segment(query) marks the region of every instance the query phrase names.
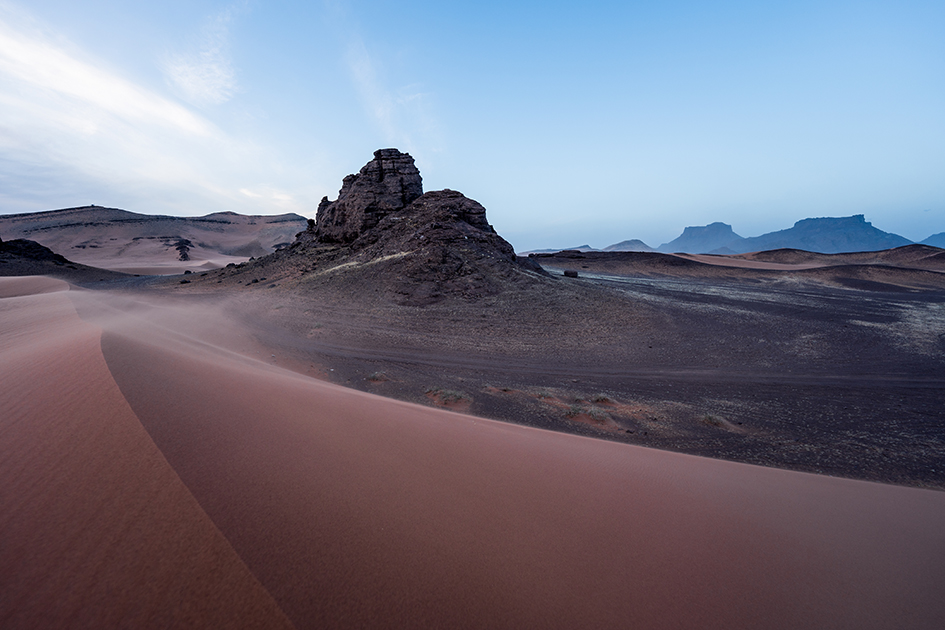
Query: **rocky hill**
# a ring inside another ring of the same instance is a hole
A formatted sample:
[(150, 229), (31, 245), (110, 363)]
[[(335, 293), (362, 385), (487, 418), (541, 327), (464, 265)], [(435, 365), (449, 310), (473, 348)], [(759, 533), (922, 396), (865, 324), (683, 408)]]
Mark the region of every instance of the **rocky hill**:
[(8, 239), (19, 238), (33, 240), (75, 261), (104, 268), (123, 269), (148, 261), (152, 264), (185, 262), (221, 266), (231, 259), (239, 259), (265, 255), (293, 241), (296, 234), (307, 226), (305, 218), (295, 214), (271, 216), (249, 216), (228, 212), (215, 213), (199, 217), (180, 217), (140, 214), (119, 209), (95, 206), (0, 216), (0, 235)]
[(402, 304), (424, 305), (450, 297), (472, 300), (500, 293), (516, 283), (528, 282), (545, 274), (533, 260), (517, 257), (511, 245), (498, 235), (488, 222), (484, 206), (451, 189), (423, 193), (421, 177), (412, 157), (395, 149), (381, 149), (357, 174), (346, 176), (336, 201), (322, 199), (316, 217), (292, 245), (264, 258), (222, 271), (222, 282), (242, 281), (246, 277), (293, 278), (302, 285), (329, 286), (347, 291), (384, 295)]

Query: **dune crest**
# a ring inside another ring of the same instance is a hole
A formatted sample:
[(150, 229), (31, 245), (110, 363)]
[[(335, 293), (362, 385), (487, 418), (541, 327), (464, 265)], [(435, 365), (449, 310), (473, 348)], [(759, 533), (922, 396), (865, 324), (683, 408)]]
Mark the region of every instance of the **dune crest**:
[[(945, 494), (824, 477), (699, 458), (522, 427), (376, 397), (289, 372), (261, 358), (228, 351), (224, 337), (201, 344), (199, 330), (174, 331), (167, 314), (154, 326), (145, 308), (121, 317), (122, 305), (101, 294), (73, 294), (85, 320), (102, 323), (104, 359), (127, 401), (188, 489), (296, 627), (642, 627), (795, 628), (800, 627), (887, 628), (907, 619), (910, 627), (938, 627), (945, 618), (945, 606), (937, 595), (945, 581), (940, 523), (945, 519)], [(219, 328), (239, 332), (236, 324), (221, 322)]]
[(79, 320), (61, 280), (0, 277), (0, 464), (0, 627), (139, 627), (226, 626), (291, 627), (281, 612), (201, 509), (146, 433), (113, 380), (101, 353), (100, 330)]

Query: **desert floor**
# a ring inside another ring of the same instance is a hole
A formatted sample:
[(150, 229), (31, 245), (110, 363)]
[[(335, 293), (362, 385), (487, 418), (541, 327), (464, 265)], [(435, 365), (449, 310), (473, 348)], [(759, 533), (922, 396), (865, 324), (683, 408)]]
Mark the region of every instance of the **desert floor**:
[(682, 277), (597, 273), (582, 267), (581, 279), (551, 278), (532, 293), (468, 304), (448, 302), (418, 311), (305, 284), (307, 279), (287, 276), (250, 284), (217, 271), (188, 284), (144, 278), (72, 284), (46, 277), (0, 278), (0, 627), (338, 627), (941, 628), (945, 622), (945, 495), (943, 485), (941, 295), (930, 289), (878, 294), (822, 281)]

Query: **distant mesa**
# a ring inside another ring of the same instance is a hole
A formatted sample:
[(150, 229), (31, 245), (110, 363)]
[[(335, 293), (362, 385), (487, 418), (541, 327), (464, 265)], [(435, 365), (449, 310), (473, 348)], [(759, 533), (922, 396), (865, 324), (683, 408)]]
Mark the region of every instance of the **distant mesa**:
[(876, 228), (861, 214), (848, 217), (832, 218), (812, 218), (799, 221), (791, 228), (741, 240), (727, 246), (737, 253), (788, 248), (828, 254), (867, 251), (878, 251), (908, 245), (913, 242), (898, 235), (885, 232)]
[(720, 222), (716, 222), (705, 226), (694, 226), (686, 227), (681, 235), (672, 241), (660, 245), (656, 250), (666, 253), (682, 252), (700, 254), (713, 252), (722, 248), (727, 248), (734, 251), (738, 242), (744, 239), (733, 231), (730, 225)]
[(729, 224), (718, 222), (703, 226), (687, 227), (679, 237), (658, 247), (658, 251), (667, 253), (678, 252), (694, 254), (718, 254), (727, 255), (779, 249), (793, 249), (828, 254), (879, 251), (911, 244), (913, 242), (898, 235), (879, 230), (866, 221), (864, 215), (854, 215), (849, 217), (831, 218), (811, 218), (798, 221), (791, 228), (754, 237), (744, 238), (735, 233)]
[[(716, 222), (703, 226), (687, 226), (679, 237), (654, 249), (637, 239), (623, 241), (598, 250), (586, 245), (565, 249), (586, 252), (650, 252), (731, 255), (753, 252), (780, 249), (793, 249), (826, 254), (882, 251), (911, 244), (910, 240), (898, 235), (877, 229), (860, 214), (848, 217), (832, 218), (810, 218), (798, 221), (791, 228), (754, 237), (744, 238), (734, 232), (732, 226), (722, 222)], [(928, 237), (922, 244), (945, 248), (945, 232)], [(554, 253), (566, 250), (558, 249), (536, 249), (522, 252), (523, 255)]]

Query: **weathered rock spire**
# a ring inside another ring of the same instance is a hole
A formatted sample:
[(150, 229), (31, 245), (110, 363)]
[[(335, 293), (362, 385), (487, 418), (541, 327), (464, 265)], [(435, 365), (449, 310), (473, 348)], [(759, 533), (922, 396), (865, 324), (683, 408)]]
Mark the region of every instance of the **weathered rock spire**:
[(422, 179), (412, 157), (394, 148), (375, 150), (374, 158), (363, 167), (358, 174), (345, 177), (337, 200), (331, 202), (326, 196), (319, 205), (316, 217), (315, 235), (318, 241), (349, 243), (378, 224), (388, 214), (401, 210), (423, 194)]

